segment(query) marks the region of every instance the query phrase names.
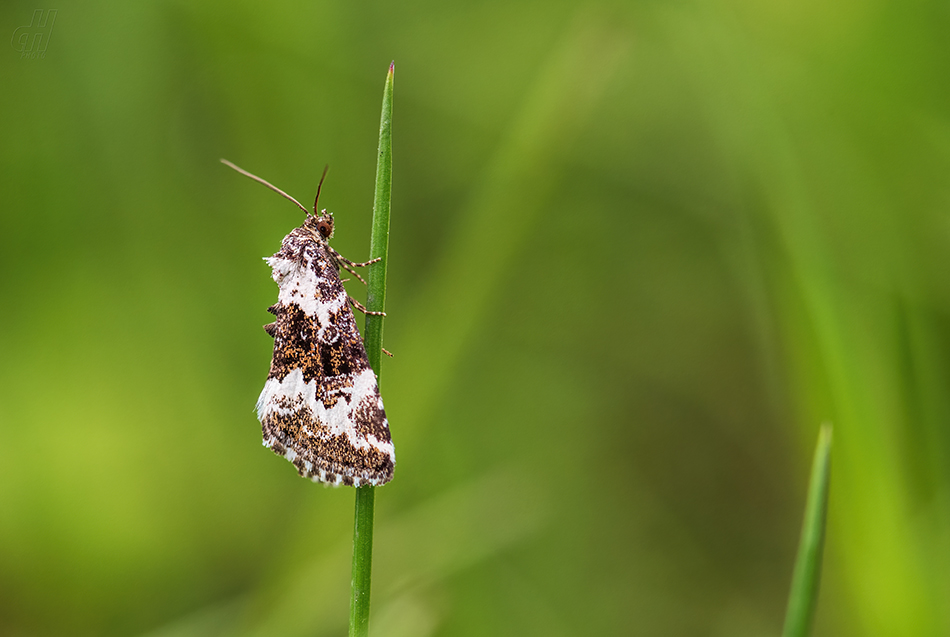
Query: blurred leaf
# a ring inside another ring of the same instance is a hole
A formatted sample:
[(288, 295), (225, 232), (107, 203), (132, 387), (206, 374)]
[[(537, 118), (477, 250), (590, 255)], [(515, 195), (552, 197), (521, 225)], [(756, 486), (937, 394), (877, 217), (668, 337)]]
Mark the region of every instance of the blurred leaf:
[(810, 631), (818, 596), (824, 544), (830, 473), (830, 458), (832, 431), (830, 424), (826, 424), (821, 427), (814, 455), (800, 542), (792, 579), (783, 637), (806, 637)]

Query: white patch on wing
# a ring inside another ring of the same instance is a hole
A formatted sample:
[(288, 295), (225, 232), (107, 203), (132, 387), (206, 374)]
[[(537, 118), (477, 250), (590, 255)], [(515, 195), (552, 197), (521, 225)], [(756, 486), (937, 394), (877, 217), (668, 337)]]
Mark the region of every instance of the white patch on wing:
[(350, 401), (338, 400), (333, 406), (328, 408), (317, 398), (318, 378), (304, 383), (302, 370), (296, 367), (282, 381), (272, 378), (267, 380), (257, 403), (258, 418), (263, 422), (268, 414), (288, 415), (298, 411), (299, 407), (286, 408), (278, 406), (278, 399), (283, 399), (285, 404), (305, 406), (309, 408), (315, 420), (328, 428), (331, 435), (345, 434), (350, 444), (357, 448), (372, 447), (394, 459), (394, 447), (390, 441), (381, 441), (372, 435), (363, 437), (357, 433), (353, 418), (353, 412), (362, 402), (366, 401), (372, 404), (378, 394), (377, 381), (372, 369), (368, 368), (350, 378), (352, 385), (340, 387), (337, 392), (350, 395)]
[(320, 328), (320, 338), (325, 327), (330, 324), (330, 315), (340, 312), (347, 305), (347, 296), (345, 292), (333, 298), (319, 298), (318, 282), (321, 277), (311, 268), (311, 260), (307, 259), (304, 263), (275, 256), (263, 259), (273, 268), (273, 278), (279, 286), (278, 304), (285, 305), (296, 304), (305, 313), (316, 318)]

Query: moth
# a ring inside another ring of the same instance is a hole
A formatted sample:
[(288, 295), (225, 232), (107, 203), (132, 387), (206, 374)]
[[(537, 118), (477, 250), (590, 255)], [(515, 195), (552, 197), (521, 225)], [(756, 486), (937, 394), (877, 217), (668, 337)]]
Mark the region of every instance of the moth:
[(344, 258), (328, 244), (334, 229), (333, 214), (317, 208), (326, 168), (320, 180), (312, 213), (290, 195), (222, 158), (221, 162), (294, 202), (306, 215), (304, 222), (284, 237), (279, 252), (265, 259), (279, 288), (278, 301), (267, 310), (275, 315), (275, 321), (263, 327), (275, 342), (269, 374), (256, 406), (263, 433), (263, 445), (293, 463), (300, 475), (329, 485), (382, 485), (392, 480), (395, 462), (394, 448), (376, 377), (371, 367), (350, 305), (368, 314), (383, 314), (369, 311), (348, 295), (338, 274), (341, 267), (366, 284), (355, 268), (374, 264), (379, 258), (359, 264)]

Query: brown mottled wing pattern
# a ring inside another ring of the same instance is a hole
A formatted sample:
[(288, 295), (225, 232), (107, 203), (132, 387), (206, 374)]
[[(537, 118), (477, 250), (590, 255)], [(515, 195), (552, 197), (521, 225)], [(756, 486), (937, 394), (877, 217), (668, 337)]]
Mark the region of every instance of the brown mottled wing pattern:
[(269, 308), (277, 320), (264, 327), (276, 342), (269, 374), (257, 406), (263, 430), (264, 444), (292, 462), (303, 476), (332, 485), (384, 484), (393, 477), (394, 451), (379, 390), (334, 260), (324, 240), (305, 226), (292, 231), (284, 240), (280, 251), (268, 260), (280, 290), (278, 302)]

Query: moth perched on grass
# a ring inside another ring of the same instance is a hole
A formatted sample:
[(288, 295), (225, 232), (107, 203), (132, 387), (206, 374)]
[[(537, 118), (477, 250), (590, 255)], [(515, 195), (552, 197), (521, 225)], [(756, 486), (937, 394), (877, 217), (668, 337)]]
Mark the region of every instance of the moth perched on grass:
[(357, 264), (341, 256), (327, 243), (333, 234), (334, 218), (325, 210), (318, 213), (317, 205), (326, 169), (319, 183), (312, 213), (294, 198), (264, 180), (223, 159), (223, 163), (288, 198), (307, 214), (304, 223), (284, 237), (280, 250), (273, 256), (265, 259), (279, 288), (278, 302), (267, 309), (277, 320), (263, 327), (275, 340), (273, 357), (265, 386), (256, 404), (265, 446), (291, 461), (302, 476), (331, 485), (383, 485), (392, 479), (395, 461), (394, 449), (379, 389), (350, 305), (367, 312), (361, 304), (349, 297), (338, 274), (341, 267), (366, 284), (354, 268), (368, 266), (379, 259)]

